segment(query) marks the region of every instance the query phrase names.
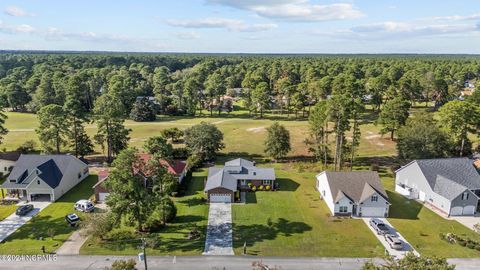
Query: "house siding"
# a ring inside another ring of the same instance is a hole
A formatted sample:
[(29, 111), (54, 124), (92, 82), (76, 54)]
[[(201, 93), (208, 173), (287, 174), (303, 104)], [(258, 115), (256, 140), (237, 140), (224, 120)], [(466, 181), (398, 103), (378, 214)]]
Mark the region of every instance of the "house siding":
[[(353, 209), (353, 205), (351, 202), (351, 200), (346, 197), (341, 198), (338, 202), (334, 204), (334, 215), (351, 215)], [(347, 208), (347, 212), (345, 213), (340, 213), (340, 207), (342, 206), (346, 206)]]
[(472, 191), (468, 190), (465, 191), (468, 192), (469, 192), (468, 199), (466, 200), (462, 200), (462, 195), (463, 193), (456, 197), (451, 203), (451, 208), (449, 213), (451, 214), (451, 209), (453, 209), (455, 207), (461, 207), (463, 208), (467, 206), (473, 206), (475, 210), (476, 209), (478, 204), (478, 198)]
[(333, 201), (333, 195), (331, 194), (331, 190), (325, 173), (320, 173), (322, 174), (317, 175), (317, 186), (316, 184), (317, 189), (320, 193), (320, 198), (324, 200), (328, 207), (331, 213), (334, 215), (335, 211), (335, 205)]
[(50, 194), (51, 198), (50, 198), (52, 201), (55, 200), (53, 189), (39, 177), (35, 176), (31, 181), (27, 187), (26, 189), (27, 191), (27, 196), (28, 200), (31, 200), (31, 195), (34, 194)]
[(14, 166), (16, 162), (15, 161), (5, 160), (0, 160), (0, 173), (4, 174), (2, 175), (7, 175), (10, 171), (9, 169)]

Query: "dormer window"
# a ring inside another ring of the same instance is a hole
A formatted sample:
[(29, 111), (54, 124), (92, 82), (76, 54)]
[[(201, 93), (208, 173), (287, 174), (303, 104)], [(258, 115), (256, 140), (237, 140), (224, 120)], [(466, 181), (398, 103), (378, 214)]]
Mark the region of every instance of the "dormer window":
[(375, 195), (371, 196), (371, 202), (377, 202), (378, 200), (378, 195)]
[(40, 185), (40, 180), (37, 180), (37, 184)]
[(469, 196), (469, 193), (468, 192), (464, 192), (462, 195), (462, 200), (468, 200)]

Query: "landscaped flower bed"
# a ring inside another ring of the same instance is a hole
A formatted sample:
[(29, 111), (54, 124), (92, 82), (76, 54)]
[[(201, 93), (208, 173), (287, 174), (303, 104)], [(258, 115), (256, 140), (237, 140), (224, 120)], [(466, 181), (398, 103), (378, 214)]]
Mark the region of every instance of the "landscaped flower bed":
[(450, 243), (455, 244), (455, 243), (461, 245), (459, 246), (467, 247), (471, 249), (475, 249), (479, 251), (480, 251), (480, 242), (467, 238), (462, 237), (452, 233), (447, 233), (449, 234), (440, 234), (440, 237), (444, 240)]
[(253, 192), (260, 191), (268, 191), (272, 190), (272, 189), (271, 185), (258, 185), (258, 186), (251, 184), (253, 183), (248, 183), (249, 188), (250, 186), (251, 191), (255, 191)]

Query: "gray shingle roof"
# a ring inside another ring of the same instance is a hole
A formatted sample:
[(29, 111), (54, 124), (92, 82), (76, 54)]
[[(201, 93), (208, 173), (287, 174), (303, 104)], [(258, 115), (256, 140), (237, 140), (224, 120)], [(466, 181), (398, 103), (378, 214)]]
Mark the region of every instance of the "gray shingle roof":
[(382, 196), (388, 201), (388, 196), (380, 181), (380, 179), (377, 172), (373, 171), (364, 171), (342, 172), (335, 172), (325, 171), (326, 176), (331, 192), (334, 197), (334, 201), (336, 202), (344, 196), (357, 203), (361, 202), (376, 192)]
[[(24, 181), (26, 177), (36, 169), (39, 169), (42, 173), (38, 176), (43, 179), (50, 187), (54, 188), (58, 185), (69, 166), (72, 161), (76, 161), (80, 162), (80, 160), (73, 156), (69, 155), (24, 155), (22, 154), (7, 179), (1, 186), (5, 188), (23, 188), (28, 184)], [(10, 182), (15, 179), (18, 183)]]
[(238, 190), (237, 189), (237, 181), (242, 179), (249, 180), (276, 180), (275, 172), (273, 168), (263, 168), (255, 167), (253, 162), (243, 159), (234, 159), (236, 160), (229, 161), (225, 163), (225, 167), (213, 167), (209, 168), (207, 182), (205, 188), (205, 192), (214, 188), (221, 187), (234, 191)]
[(480, 190), (480, 175), (473, 165), (473, 160), (466, 158), (443, 158), (441, 159), (433, 159), (415, 160), (428, 182), (433, 191), (446, 198), (451, 200), (457, 197), (461, 193), (467, 189), (474, 190)]

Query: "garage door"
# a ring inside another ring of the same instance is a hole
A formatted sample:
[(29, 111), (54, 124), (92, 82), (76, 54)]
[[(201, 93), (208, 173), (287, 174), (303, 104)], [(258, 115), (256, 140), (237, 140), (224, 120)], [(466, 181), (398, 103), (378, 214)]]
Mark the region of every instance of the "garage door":
[(213, 203), (230, 203), (231, 201), (231, 194), (210, 194), (210, 202)]
[(385, 212), (385, 208), (381, 207), (362, 207), (361, 210), (362, 216), (365, 217), (384, 217)]
[(47, 202), (51, 201), (51, 195), (49, 194), (33, 194), (29, 195), (31, 196), (31, 201), (36, 201)]
[(103, 202), (105, 201), (107, 196), (108, 196), (109, 193), (99, 193), (99, 201)]
[(453, 207), (451, 210), (450, 215), (453, 216), (470, 215), (474, 215), (475, 209), (475, 207), (473, 206), (469, 206), (463, 207), (457, 206), (459, 207)]

